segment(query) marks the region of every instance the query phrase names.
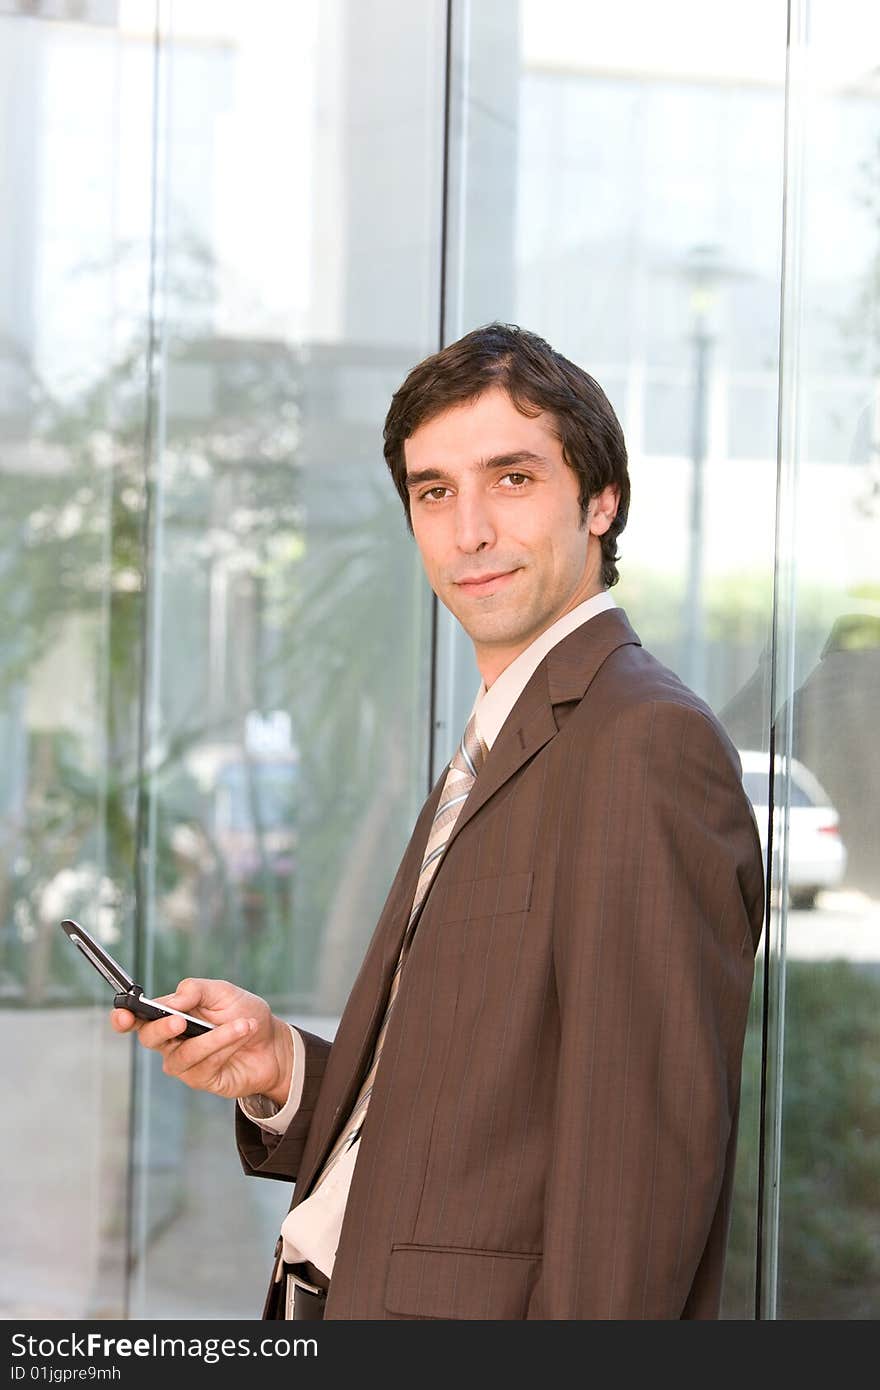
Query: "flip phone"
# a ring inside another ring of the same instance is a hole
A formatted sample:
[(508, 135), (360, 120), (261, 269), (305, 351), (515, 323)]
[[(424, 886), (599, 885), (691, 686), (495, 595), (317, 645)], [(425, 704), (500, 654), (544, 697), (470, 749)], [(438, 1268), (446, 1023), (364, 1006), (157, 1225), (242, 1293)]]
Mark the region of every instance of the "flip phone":
[(60, 924), (69, 939), (90, 962), (114, 990), (114, 1007), (128, 1010), (141, 1019), (152, 1020), (170, 1016), (183, 1017), (187, 1022), (187, 1027), (179, 1037), (192, 1037), (212, 1030), (214, 1025), (143, 996), (143, 990), (105, 949), (82, 927), (73, 919), (65, 919)]

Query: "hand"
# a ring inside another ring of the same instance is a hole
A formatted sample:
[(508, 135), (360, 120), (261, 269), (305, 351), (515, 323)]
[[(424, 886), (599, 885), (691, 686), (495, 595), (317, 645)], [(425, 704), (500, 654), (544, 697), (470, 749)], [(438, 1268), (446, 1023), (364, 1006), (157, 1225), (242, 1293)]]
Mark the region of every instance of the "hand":
[(286, 1102), (292, 1073), (293, 1045), (289, 1027), (274, 1016), (263, 999), (227, 982), (209, 979), (185, 979), (172, 994), (155, 1001), (197, 1016), (214, 1025), (213, 1030), (185, 1040), (179, 1037), (187, 1025), (184, 1019), (173, 1016), (148, 1022), (137, 1019), (128, 1009), (111, 1010), (111, 1025), (121, 1034), (135, 1030), (142, 1046), (163, 1053), (163, 1071), (189, 1086), (233, 1099), (259, 1093), (281, 1106)]

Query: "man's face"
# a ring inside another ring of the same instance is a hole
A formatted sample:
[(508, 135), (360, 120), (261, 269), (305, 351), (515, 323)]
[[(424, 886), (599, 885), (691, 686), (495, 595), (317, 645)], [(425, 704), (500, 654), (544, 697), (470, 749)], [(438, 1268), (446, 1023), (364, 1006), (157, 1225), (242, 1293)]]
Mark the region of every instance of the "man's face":
[(578, 478), (565, 461), (552, 417), (545, 412), (531, 418), (519, 412), (505, 391), (494, 387), (470, 403), (452, 408), (418, 428), (404, 445), (413, 530), (431, 587), (471, 636), (482, 676), (489, 686), (511, 661), (560, 616), (602, 589), (600, 535), (607, 531), (616, 513), (618, 494), (612, 486), (591, 500), (588, 524), (581, 519)]

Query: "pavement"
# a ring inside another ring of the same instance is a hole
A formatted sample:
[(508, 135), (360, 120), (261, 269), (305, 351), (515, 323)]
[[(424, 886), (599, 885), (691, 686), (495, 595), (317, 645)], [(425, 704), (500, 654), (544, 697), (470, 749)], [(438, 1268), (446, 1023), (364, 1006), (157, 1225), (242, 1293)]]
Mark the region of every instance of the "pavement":
[(790, 909), (787, 916), (785, 948), (787, 959), (830, 960), (843, 959), (864, 964), (880, 965), (880, 901), (858, 891), (836, 890), (819, 893), (815, 908), (808, 910)]
[[(292, 1184), (245, 1178), (233, 1140), (233, 1102), (190, 1090), (162, 1073), (159, 1058), (140, 1052), (138, 1124), (130, 1134), (132, 1041), (111, 1032), (104, 1007), (0, 1011), (0, 1048), (6, 1063), (0, 1074), (0, 1110), (6, 1122), (0, 1188), (4, 1196), (0, 1250), (0, 1320), (259, 1319), (280, 1223), (288, 1208)], [(333, 1037), (336, 1018), (291, 1018), (318, 1035)], [(129, 1178), (133, 1178), (131, 1269), (128, 1280)]]

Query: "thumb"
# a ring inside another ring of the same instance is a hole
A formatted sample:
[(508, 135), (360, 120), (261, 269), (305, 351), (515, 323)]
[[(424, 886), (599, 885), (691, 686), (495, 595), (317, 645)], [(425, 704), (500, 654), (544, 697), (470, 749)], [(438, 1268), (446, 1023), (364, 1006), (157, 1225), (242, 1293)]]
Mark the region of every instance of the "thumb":
[(174, 993), (157, 998), (157, 1002), (168, 1004), (175, 1008), (188, 1012), (193, 1010), (222, 1007), (224, 1002), (228, 1002), (228, 998), (223, 995), (224, 990), (228, 996), (229, 986), (224, 982), (208, 979), (188, 977), (179, 982)]
[(228, 1015), (239, 1014), (248, 1007), (249, 1002), (257, 1003), (256, 998), (227, 981), (207, 978), (188, 977), (179, 983), (174, 993), (158, 1001), (184, 1012), (208, 1015), (213, 1014)]

